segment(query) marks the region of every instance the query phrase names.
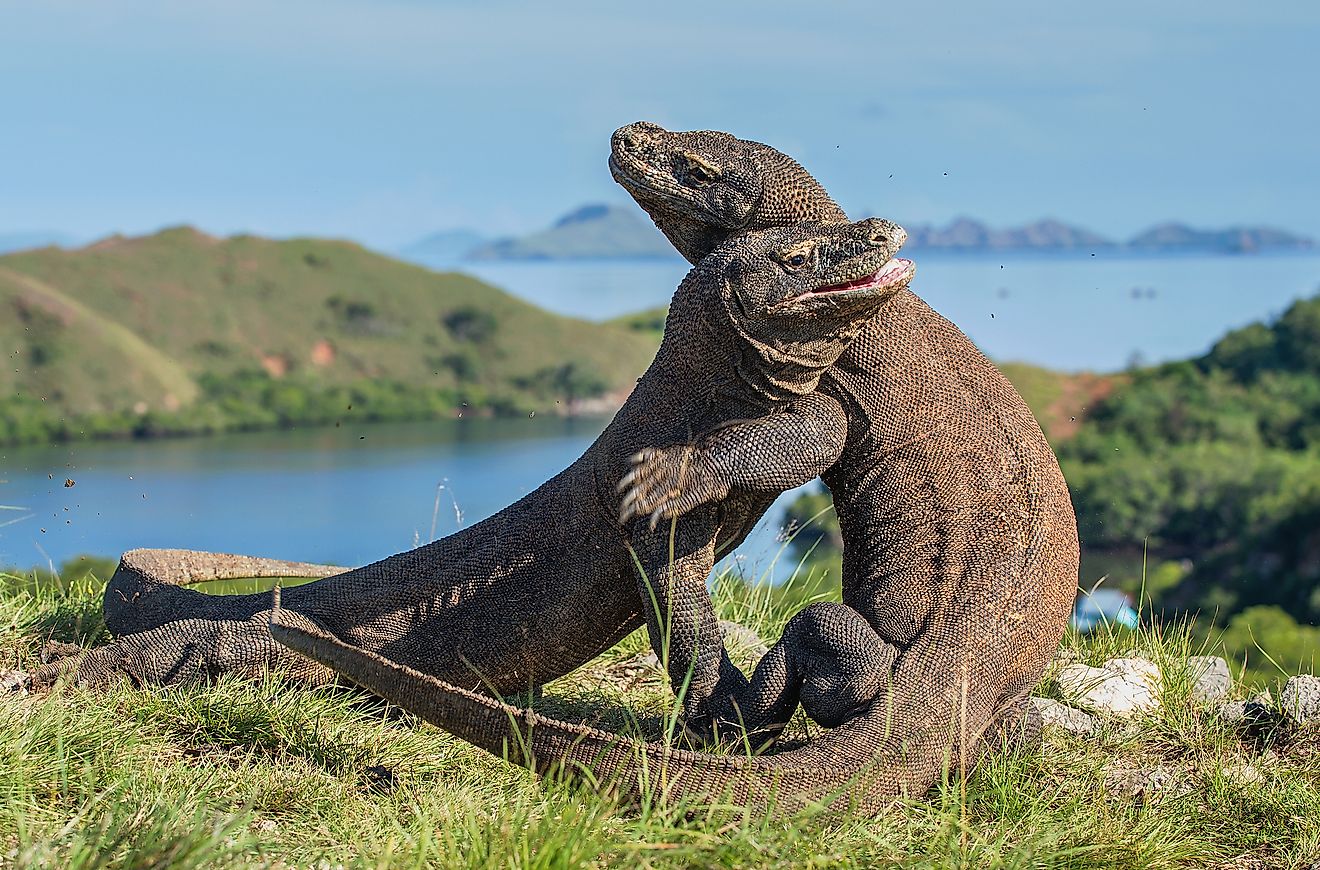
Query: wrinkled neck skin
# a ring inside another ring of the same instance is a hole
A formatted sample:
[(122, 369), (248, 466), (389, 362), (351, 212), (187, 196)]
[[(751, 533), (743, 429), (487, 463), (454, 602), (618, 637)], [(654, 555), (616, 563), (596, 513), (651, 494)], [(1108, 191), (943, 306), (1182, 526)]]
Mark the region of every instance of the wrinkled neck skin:
[(779, 324), (787, 328), (773, 342), (760, 340), (749, 333), (745, 324), (734, 322), (731, 327), (743, 338), (740, 356), (734, 368), (741, 385), (773, 405), (782, 405), (815, 391), (824, 371), (835, 363), (860, 330), (861, 323), (826, 324), (823, 320), (805, 320)]
[[(814, 391), (826, 369), (834, 364), (866, 323), (864, 318), (834, 321), (818, 316), (789, 316), (751, 321), (737, 312), (732, 288), (724, 277), (724, 258), (708, 257), (692, 269), (675, 294), (667, 320), (664, 342), (670, 345), (694, 345), (693, 351), (657, 354), (675, 367), (674, 376), (693, 383), (709, 382), (713, 392), (765, 410), (780, 407)], [(772, 338), (760, 338), (761, 333), (769, 333)]]

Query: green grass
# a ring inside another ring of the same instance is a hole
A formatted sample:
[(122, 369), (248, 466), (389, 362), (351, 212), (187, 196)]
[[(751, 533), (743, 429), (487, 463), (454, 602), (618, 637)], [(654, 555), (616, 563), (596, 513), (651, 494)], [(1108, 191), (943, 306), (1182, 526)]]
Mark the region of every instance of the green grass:
[(663, 337), (664, 330), (668, 312), (668, 305), (623, 315), (612, 319), (606, 322), (621, 327), (645, 336), (658, 345)]
[[(543, 782), (376, 700), (341, 690), (224, 681), (207, 687), (86, 692), (65, 685), (48, 694), (0, 696), (0, 863), (9, 866), (130, 867), (295, 866), (442, 867), (836, 867), (1256, 867), (1303, 866), (1320, 858), (1320, 740), (1309, 734), (1262, 746), (1243, 741), (1192, 701), (1184, 660), (1198, 650), (1185, 626), (1067, 638), (1066, 656), (1091, 662), (1135, 647), (1160, 664), (1167, 684), (1159, 710), (1136, 725), (1108, 724), (1090, 740), (1050, 731), (1040, 752), (999, 758), (980, 766), (965, 783), (952, 778), (923, 798), (875, 819), (744, 818), (730, 812), (623, 807), (569, 785)], [(544, 712), (657, 734), (672, 706), (662, 673), (638, 663), (646, 638), (638, 633), (580, 672), (552, 684), (537, 704)], [(106, 640), (99, 618), (100, 580), (87, 576), (59, 584), (0, 577), (0, 653), (6, 666), (35, 667), (37, 650), (47, 638), (95, 645)], [(714, 587), (718, 610), (772, 639), (809, 592), (749, 586), (726, 576)], [(1133, 791), (1137, 771), (1159, 771), (1173, 787)]]

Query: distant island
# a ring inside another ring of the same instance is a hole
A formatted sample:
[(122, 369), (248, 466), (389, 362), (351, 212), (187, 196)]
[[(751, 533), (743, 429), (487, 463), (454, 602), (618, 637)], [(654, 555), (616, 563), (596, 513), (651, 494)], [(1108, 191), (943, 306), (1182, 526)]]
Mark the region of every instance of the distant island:
[[(907, 226), (909, 234), (908, 250), (962, 252), (1062, 252), (1247, 254), (1268, 251), (1317, 249), (1313, 239), (1268, 226), (1237, 226), (1220, 229), (1201, 229), (1174, 222), (1156, 225), (1123, 242), (1053, 219), (1045, 219), (1019, 227), (995, 228), (969, 217), (958, 217), (944, 227), (922, 224)], [(486, 240), (472, 230), (458, 230), (435, 234), (403, 249), (401, 255), (424, 262), (469, 260), (530, 261), (597, 259), (676, 258), (673, 249), (645, 215), (632, 205), (594, 204), (579, 207), (555, 221), (549, 228), (523, 236)]]
[(670, 244), (644, 213), (635, 207), (603, 204), (592, 204), (580, 207), (560, 218), (549, 228), (523, 237), (499, 239), (475, 246), (464, 254), (464, 259), (481, 260), (535, 260), (601, 258), (672, 258), (677, 256)]

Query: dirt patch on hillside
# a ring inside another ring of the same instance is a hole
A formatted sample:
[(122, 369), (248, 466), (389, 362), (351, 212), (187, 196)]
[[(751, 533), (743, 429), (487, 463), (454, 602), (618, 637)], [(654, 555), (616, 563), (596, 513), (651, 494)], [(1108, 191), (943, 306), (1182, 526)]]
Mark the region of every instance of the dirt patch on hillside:
[(1041, 423), (1051, 441), (1063, 441), (1074, 435), (1090, 409), (1097, 403), (1112, 393), (1114, 389), (1127, 379), (1123, 375), (1101, 374), (1083, 372), (1060, 378), (1060, 394), (1047, 408)]

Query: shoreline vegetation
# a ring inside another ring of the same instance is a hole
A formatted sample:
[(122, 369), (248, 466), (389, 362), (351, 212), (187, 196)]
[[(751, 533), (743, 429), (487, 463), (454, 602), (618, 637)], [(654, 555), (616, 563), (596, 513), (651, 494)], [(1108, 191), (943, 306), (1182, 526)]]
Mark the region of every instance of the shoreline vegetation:
[(0, 373), (0, 444), (41, 443), (78, 438), (141, 438), (366, 421), (404, 421), (473, 415), (598, 414), (618, 405), (655, 351), (651, 336), (622, 325), (593, 323), (549, 313), (469, 276), (431, 271), (368, 251), (352, 243), (309, 239), (272, 241), (244, 235), (220, 240), (183, 226), (138, 239), (114, 237), (74, 251), (46, 248), (0, 256), (0, 337), (9, 357)]

